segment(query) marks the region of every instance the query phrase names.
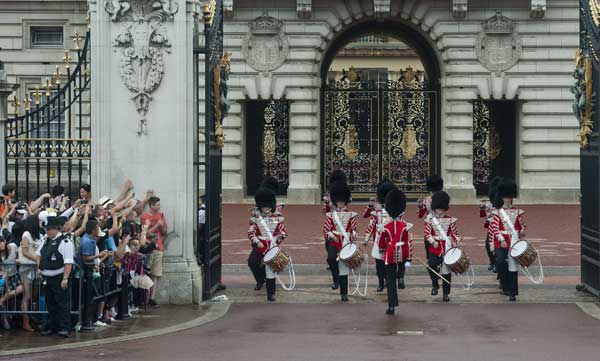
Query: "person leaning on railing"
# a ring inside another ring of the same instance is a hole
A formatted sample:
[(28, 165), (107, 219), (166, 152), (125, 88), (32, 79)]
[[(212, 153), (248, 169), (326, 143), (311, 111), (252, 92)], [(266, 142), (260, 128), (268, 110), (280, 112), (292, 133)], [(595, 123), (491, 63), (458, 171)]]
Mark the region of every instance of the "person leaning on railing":
[(69, 279), (74, 261), (74, 248), (72, 242), (60, 232), (62, 225), (58, 217), (48, 217), (47, 221), (45, 225), (47, 237), (42, 242), (41, 247), (37, 250), (36, 255), (39, 261), (39, 269), (46, 282), (45, 296), (48, 313), (48, 322), (47, 329), (41, 333), (44, 335), (51, 335), (55, 333), (63, 337), (69, 337), (70, 324), (69, 295)]

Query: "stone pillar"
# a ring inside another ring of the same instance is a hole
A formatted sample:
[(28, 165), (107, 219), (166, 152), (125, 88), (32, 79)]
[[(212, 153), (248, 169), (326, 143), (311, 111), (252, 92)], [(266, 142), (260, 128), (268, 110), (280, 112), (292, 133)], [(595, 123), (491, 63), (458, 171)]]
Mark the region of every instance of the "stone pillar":
[(194, 114), (194, 83), (193, 50), (194, 12), (199, 12), (199, 2), (192, 0), (172, 0), (168, 1), (136, 0), (121, 1), (101, 0), (88, 0), (91, 13), (92, 77), (92, 124), (94, 136), (92, 140), (92, 187), (95, 200), (101, 195), (116, 195), (126, 178), (133, 180), (138, 198), (148, 189), (154, 189), (159, 197), (172, 236), (166, 238), (163, 272), (159, 287), (158, 301), (176, 304), (196, 303), (200, 301), (202, 284), (201, 271), (195, 258), (193, 245), (197, 216), (194, 206), (193, 160), (195, 119)]
[(8, 117), (8, 96), (16, 90), (18, 86), (14, 84), (7, 83), (5, 70), (3, 69), (2, 62), (0, 62), (0, 183), (4, 183), (6, 178), (6, 174), (7, 170), (5, 168), (6, 161), (5, 160), (6, 155), (4, 151), (5, 147), (4, 143), (6, 134), (5, 133), (5, 128), (4, 124)]

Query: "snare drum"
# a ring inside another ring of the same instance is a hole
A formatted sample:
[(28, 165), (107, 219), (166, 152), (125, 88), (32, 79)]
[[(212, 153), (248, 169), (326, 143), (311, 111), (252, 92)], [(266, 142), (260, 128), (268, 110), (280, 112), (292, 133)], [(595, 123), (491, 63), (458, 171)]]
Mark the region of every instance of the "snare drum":
[(290, 258), (280, 247), (276, 246), (267, 251), (264, 256), (263, 261), (266, 265), (270, 267), (273, 272), (278, 273), (284, 271), (288, 266), (290, 262)]
[(532, 265), (537, 259), (538, 255), (536, 250), (531, 244), (526, 241), (521, 240), (513, 244), (510, 250), (510, 256), (519, 262), (520, 265), (524, 267), (528, 267)]
[(362, 264), (364, 260), (364, 254), (363, 250), (359, 248), (355, 243), (350, 243), (344, 246), (340, 252), (340, 258), (348, 267), (352, 269), (359, 268)]
[(444, 262), (449, 269), (453, 272), (457, 274), (462, 274), (466, 272), (469, 268), (470, 264), (470, 258), (459, 248), (455, 247), (449, 249), (444, 256)]

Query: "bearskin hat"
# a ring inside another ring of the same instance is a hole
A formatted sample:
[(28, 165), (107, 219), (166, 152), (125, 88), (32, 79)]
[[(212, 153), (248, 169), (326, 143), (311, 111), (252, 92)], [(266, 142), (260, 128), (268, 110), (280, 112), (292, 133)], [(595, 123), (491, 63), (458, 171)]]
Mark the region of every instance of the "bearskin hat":
[(275, 193), (277, 194), (279, 188), (279, 184), (277, 179), (271, 176), (266, 176), (263, 180), (260, 185), (260, 188), (266, 188), (271, 190)]
[(442, 191), (437, 191), (432, 195), (431, 204), (431, 208), (432, 210), (441, 209), (446, 211), (449, 209), (450, 197), (446, 192)]
[(330, 188), (334, 183), (338, 182), (342, 182), (346, 183), (347, 181), (347, 177), (345, 173), (341, 170), (337, 169), (330, 174), (329, 178), (329, 182)]
[(406, 197), (404, 193), (399, 189), (395, 188), (389, 192), (386, 198), (385, 203), (385, 209), (392, 218), (396, 218), (404, 213), (406, 209)]
[(266, 188), (260, 188), (256, 191), (255, 196), (256, 206), (259, 208), (270, 208), (274, 209), (276, 205), (276, 196), (274, 192), (270, 189)]
[(389, 192), (397, 188), (395, 184), (392, 182), (388, 180), (383, 180), (385, 181), (380, 182), (377, 189), (377, 199), (378, 203), (383, 204), (385, 203), (386, 199), (387, 196)]
[(335, 204), (335, 203), (340, 202), (349, 203), (351, 199), (351, 192), (349, 187), (346, 182), (339, 181), (332, 184), (329, 191), (331, 202)]
[(438, 175), (432, 175), (427, 178), (426, 182), (427, 190), (430, 192), (435, 192), (443, 190), (444, 184), (443, 179)]
[(503, 198), (517, 198), (518, 196), (518, 192), (517, 185), (513, 179), (509, 178), (504, 178), (498, 183), (497, 188), (497, 193), (498, 197)]
[(488, 196), (490, 201), (490, 202), (494, 202), (494, 199), (497, 191), (498, 185), (502, 179), (502, 177), (497, 176), (492, 179), (492, 180), (489, 184)]

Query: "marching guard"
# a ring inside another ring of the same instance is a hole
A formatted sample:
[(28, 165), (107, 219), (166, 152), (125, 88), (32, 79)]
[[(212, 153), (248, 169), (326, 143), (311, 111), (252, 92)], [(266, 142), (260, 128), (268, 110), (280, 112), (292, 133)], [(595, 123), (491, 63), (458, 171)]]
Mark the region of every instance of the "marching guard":
[(332, 201), (330, 196), (331, 188), (334, 184), (338, 182), (347, 183), (347, 176), (343, 171), (338, 169), (332, 172), (329, 177), (329, 188), (328, 192), (323, 195), (322, 200), (322, 213), (325, 214), (331, 211), (335, 207)]
[[(371, 240), (373, 243), (371, 255), (375, 260), (378, 283), (377, 292), (381, 292), (385, 289), (386, 271), (386, 266), (384, 260), (384, 249), (379, 247), (379, 240), (381, 236), (381, 229), (377, 226), (384, 225), (392, 219), (386, 211), (384, 207), (387, 195), (393, 190), (398, 189), (391, 181), (385, 180), (379, 184), (377, 191), (377, 196), (376, 203), (369, 204), (364, 215), (370, 217), (370, 221), (365, 234), (364, 244), (366, 247)], [(398, 266), (398, 288), (405, 289), (404, 280), (404, 263)]]
[(494, 246), (493, 237), (489, 230), (489, 227), (493, 219), (494, 214), (495, 210), (493, 206), (493, 201), (499, 181), (501, 180), (501, 177), (496, 177), (489, 183), (488, 200), (482, 200), (480, 203), (480, 216), (484, 221), (484, 228), (486, 231), (486, 235), (484, 243), (489, 262), (488, 270), (496, 273)]
[(403, 192), (398, 189), (393, 189), (388, 193), (385, 203), (385, 209), (392, 220), (384, 225), (379, 224), (381, 235), (378, 242), (379, 248), (384, 249), (384, 254), (383, 261), (385, 265), (387, 282), (387, 290), (388, 308), (385, 314), (392, 315), (395, 313), (395, 308), (399, 305), (396, 285), (396, 281), (398, 266), (402, 264), (402, 268), (409, 267), (413, 254), (413, 242), (410, 230), (413, 226), (403, 221), (402, 217), (406, 209), (406, 198)]
[(443, 293), (443, 301), (448, 303), (451, 290), (451, 271), (444, 262), (444, 256), (450, 247), (456, 247), (460, 242), (461, 238), (457, 230), (457, 219), (448, 215), (447, 212), (449, 208), (450, 198), (446, 192), (442, 191), (438, 191), (432, 195), (431, 202), (432, 213), (427, 216), (425, 220), (425, 239), (430, 245), (429, 249), (428, 262), (429, 267), (435, 271), (429, 270), (432, 283), (431, 295), (437, 295), (439, 288), (439, 273), (446, 281), (442, 281)]
[[(421, 219), (432, 213), (431, 204), (431, 198), (433, 193), (443, 190), (444, 183), (442, 178), (438, 175), (430, 175), (426, 180), (426, 184), (427, 190), (430, 194), (429, 196), (418, 200), (417, 203), (417, 208), (418, 218)], [(425, 256), (428, 257), (430, 244), (424, 238)]]
[(276, 205), (276, 197), (273, 191), (265, 188), (257, 189), (255, 197), (256, 205), (257, 209), (255, 213), (250, 219), (250, 224), (248, 232), (248, 237), (252, 244), (252, 251), (248, 259), (248, 265), (252, 272), (257, 284), (255, 288), (257, 291), (261, 289), (266, 280), (267, 296), (267, 300), (272, 302), (275, 301), (276, 286), (275, 277), (276, 275), (270, 267), (262, 263), (264, 255), (270, 249), (281, 243), (287, 236), (287, 232), (284, 223), (284, 218), (275, 213)]
[[(498, 184), (494, 200), (494, 207), (496, 210), (489, 227), (489, 231), (493, 236), (496, 258), (496, 269), (499, 276), (502, 294), (509, 297), (509, 301), (515, 301), (518, 294), (518, 277), (519, 265), (517, 261), (510, 256), (510, 246), (525, 237), (525, 231), (524, 212), (523, 210), (513, 206), (513, 201), (518, 195), (518, 191), (517, 186), (514, 180), (507, 178), (503, 178)], [(516, 234), (512, 234), (514, 229)]]
[(341, 301), (348, 302), (348, 283), (349, 267), (339, 258), (339, 254), (342, 248), (351, 242), (355, 242), (357, 234), (357, 213), (348, 210), (346, 205), (350, 202), (351, 196), (350, 188), (345, 181), (337, 181), (331, 185), (329, 193), (331, 205), (330, 211), (326, 213), (326, 220), (324, 226), (323, 231), (327, 246), (327, 262), (332, 275), (333, 282), (332, 289), (340, 289)]

